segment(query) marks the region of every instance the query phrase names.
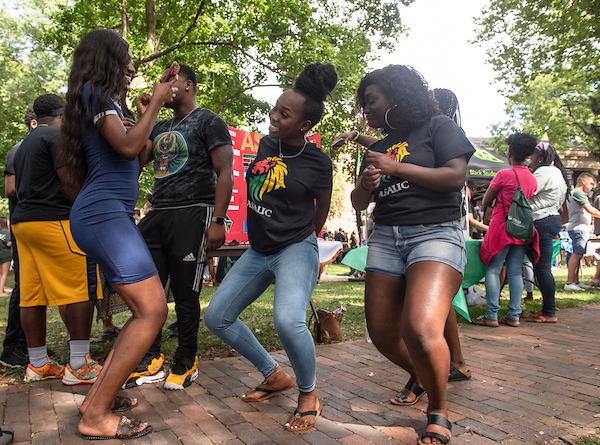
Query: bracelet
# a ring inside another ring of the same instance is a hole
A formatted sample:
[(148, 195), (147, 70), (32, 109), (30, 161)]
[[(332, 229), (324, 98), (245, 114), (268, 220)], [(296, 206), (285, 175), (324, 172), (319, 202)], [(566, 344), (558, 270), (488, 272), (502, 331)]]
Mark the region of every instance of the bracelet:
[(354, 130), (355, 135), (352, 139), (353, 142), (355, 142), (358, 138), (360, 135), (360, 133), (356, 130)]
[(360, 185), (362, 188), (370, 193), (372, 192), (372, 191), (368, 189), (363, 185), (363, 184), (361, 179)]

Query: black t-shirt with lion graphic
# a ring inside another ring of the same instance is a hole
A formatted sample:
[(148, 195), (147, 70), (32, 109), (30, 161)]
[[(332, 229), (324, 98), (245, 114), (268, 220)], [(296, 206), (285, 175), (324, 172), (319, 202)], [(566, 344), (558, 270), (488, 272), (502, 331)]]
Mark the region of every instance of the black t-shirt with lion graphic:
[(291, 244), (302, 241), (314, 231), (315, 199), (319, 198), (332, 189), (332, 163), (329, 157), (312, 142), (308, 142), (300, 155), (292, 157), (302, 150), (302, 146), (290, 146), (282, 143), (283, 159), (279, 155), (279, 141), (266, 136), (261, 139), (256, 158), (249, 167), (246, 174), (248, 207), (247, 218), (249, 240), (253, 249), (260, 253), (267, 255), (275, 254)]
[(214, 205), (215, 198), (216, 176), (209, 153), (212, 149), (224, 145), (233, 145), (227, 125), (220, 116), (209, 110), (202, 108), (197, 108), (189, 114), (158, 122), (154, 127), (150, 137), (153, 143), (154, 173), (155, 179), (152, 204), (153, 208), (172, 208), (200, 204)]
[[(376, 205), (373, 215), (375, 224), (393, 226), (428, 224), (435, 224), (459, 219), (461, 215), (461, 191), (442, 193), (431, 191), (398, 177), (382, 176), (379, 187), (372, 194)], [(403, 134), (393, 131), (385, 138), (372, 144), (369, 149), (381, 153), (385, 153), (397, 162), (409, 163), (430, 168), (439, 168), (449, 160), (462, 156), (469, 160), (475, 150), (460, 127), (448, 117), (442, 115), (431, 118), (415, 128), (408, 134)], [(367, 167), (365, 158), (362, 159), (361, 172)]]

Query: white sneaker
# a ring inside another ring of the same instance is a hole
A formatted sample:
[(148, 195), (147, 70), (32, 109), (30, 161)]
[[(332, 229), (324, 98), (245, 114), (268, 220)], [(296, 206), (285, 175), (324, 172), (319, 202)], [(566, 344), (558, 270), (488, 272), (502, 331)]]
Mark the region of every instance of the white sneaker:
[(583, 288), (579, 287), (577, 283), (572, 283), (570, 284), (565, 284), (564, 289), (568, 291), (579, 291), (584, 290)]
[(586, 285), (580, 282), (575, 283), (582, 289), (583, 289), (583, 290), (592, 288), (592, 286)]

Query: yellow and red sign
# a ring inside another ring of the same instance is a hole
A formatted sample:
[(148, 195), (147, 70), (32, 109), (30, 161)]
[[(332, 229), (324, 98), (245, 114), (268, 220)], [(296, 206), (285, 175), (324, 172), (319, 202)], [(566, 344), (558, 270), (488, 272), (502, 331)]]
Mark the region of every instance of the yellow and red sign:
[[(240, 243), (248, 243), (247, 222), (247, 203), (246, 172), (249, 166), (256, 157), (260, 140), (264, 135), (260, 133), (248, 132), (229, 127), (230, 134), (233, 142), (234, 154), (234, 185), (229, 207), (227, 213), (227, 231), (226, 242), (236, 241)], [(321, 146), (321, 136), (319, 132), (309, 136), (308, 139), (319, 147)]]

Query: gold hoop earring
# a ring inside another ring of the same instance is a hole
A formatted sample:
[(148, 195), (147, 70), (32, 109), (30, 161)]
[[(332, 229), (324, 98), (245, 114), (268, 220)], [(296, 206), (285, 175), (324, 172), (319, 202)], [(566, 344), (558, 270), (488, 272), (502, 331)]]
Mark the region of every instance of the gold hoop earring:
[(394, 130), (398, 130), (399, 129), (394, 127), (389, 123), (388, 116), (388, 115), (391, 109), (396, 107), (391, 107), (387, 109), (384, 116), (384, 120), (386, 124), (390, 129)]

